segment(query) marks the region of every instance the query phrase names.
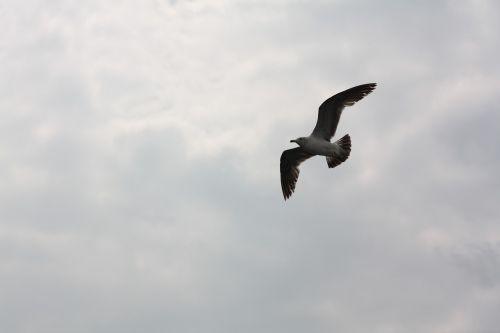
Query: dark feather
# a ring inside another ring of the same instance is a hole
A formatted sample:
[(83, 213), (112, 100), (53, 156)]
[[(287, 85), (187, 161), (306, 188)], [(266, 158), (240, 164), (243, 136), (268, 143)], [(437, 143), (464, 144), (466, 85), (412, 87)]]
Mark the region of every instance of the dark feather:
[(353, 105), (370, 93), (375, 89), (377, 83), (370, 83), (361, 85), (348, 89), (333, 96), (324, 101), (319, 107), (317, 123), (311, 135), (327, 140), (330, 140), (334, 135), (342, 112), (344, 107)]
[(304, 161), (313, 156), (305, 151), (300, 147), (291, 149), (286, 150), (281, 154), (280, 162), (281, 184), (284, 198), (287, 199), (291, 196), (295, 189), (296, 184), (300, 172), (299, 165)]

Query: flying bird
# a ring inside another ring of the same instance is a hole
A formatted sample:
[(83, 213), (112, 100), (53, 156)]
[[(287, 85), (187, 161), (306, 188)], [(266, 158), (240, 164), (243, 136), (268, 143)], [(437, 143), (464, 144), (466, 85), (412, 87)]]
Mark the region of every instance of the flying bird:
[(325, 100), (319, 107), (317, 123), (312, 133), (307, 137), (300, 137), (290, 141), (299, 145), (299, 147), (283, 151), (280, 161), (281, 185), (284, 198), (286, 200), (291, 196), (295, 189), (299, 174), (299, 165), (306, 160), (316, 155), (325, 156), (329, 168), (333, 168), (346, 161), (349, 156), (351, 149), (351, 143), (350, 136), (347, 134), (335, 142), (329, 142), (335, 134), (340, 117), (343, 110), (346, 106), (351, 106), (373, 91), (376, 87), (376, 83), (370, 83), (357, 86), (341, 92)]

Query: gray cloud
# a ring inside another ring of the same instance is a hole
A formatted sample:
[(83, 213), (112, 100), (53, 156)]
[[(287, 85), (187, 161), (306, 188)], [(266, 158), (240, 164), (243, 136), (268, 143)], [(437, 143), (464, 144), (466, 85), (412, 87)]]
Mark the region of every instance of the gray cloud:
[[(471, 332), (489, 332), (498, 328), (498, 228), (500, 184), (496, 172), (499, 166), (498, 71), (498, 5), (490, 1), (397, 2), (259, 1), (158, 1), (81, 4), (70, 1), (21, 4), (8, 0), (1, 4), (0, 71), (0, 250), (0, 329), (11, 332), (257, 332)], [(346, 164), (332, 171), (320, 157), (304, 164), (293, 200), (283, 203), (279, 182), (279, 155), (290, 139), (311, 131), (319, 102), (337, 91), (368, 81), (380, 82), (374, 94), (344, 113), (338, 132), (353, 136), (353, 152)]]

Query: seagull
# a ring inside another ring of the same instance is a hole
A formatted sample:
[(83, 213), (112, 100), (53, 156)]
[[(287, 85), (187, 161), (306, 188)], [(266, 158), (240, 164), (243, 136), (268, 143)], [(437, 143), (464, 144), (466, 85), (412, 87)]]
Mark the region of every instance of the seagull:
[(334, 135), (343, 109), (347, 106), (351, 106), (373, 91), (376, 87), (376, 83), (369, 83), (356, 86), (341, 92), (329, 98), (322, 103), (319, 108), (317, 122), (313, 131), (308, 137), (300, 137), (290, 141), (299, 145), (299, 147), (283, 151), (280, 161), (281, 184), (284, 198), (286, 200), (291, 196), (295, 189), (299, 174), (299, 165), (306, 160), (316, 155), (325, 156), (329, 168), (333, 168), (346, 161), (350, 154), (351, 148), (351, 140), (349, 135), (347, 134), (334, 143), (329, 142)]

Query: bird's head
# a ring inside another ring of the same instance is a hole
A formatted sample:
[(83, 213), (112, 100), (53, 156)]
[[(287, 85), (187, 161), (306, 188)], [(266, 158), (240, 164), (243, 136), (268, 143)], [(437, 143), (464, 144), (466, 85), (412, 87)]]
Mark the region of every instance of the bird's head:
[(303, 137), (299, 137), (299, 138), (291, 140), (290, 141), (290, 142), (294, 142), (298, 144), (299, 146), (303, 146), (305, 144), (306, 138)]

